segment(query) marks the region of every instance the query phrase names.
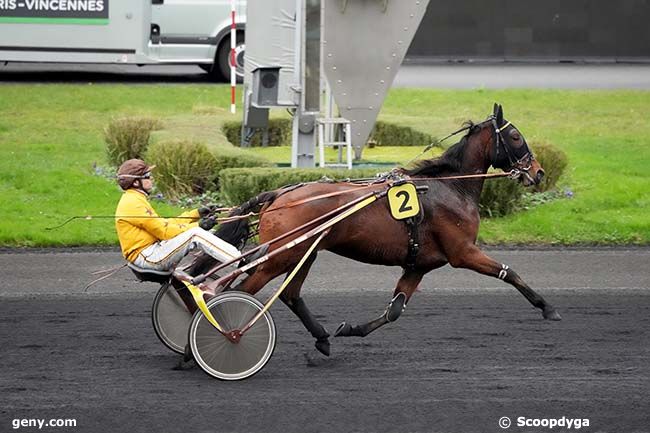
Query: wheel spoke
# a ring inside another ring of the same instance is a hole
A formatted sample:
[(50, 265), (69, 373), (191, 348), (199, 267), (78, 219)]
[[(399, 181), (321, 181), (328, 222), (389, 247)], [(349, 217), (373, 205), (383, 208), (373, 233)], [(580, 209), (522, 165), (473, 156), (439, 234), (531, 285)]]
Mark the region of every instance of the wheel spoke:
[[(270, 315), (267, 311), (241, 338), (236, 344), (232, 342), (213, 327), (202, 314), (197, 315), (192, 323), (190, 344), (198, 365), (210, 375), (224, 379), (241, 379), (249, 376), (260, 370), (271, 357), (275, 344), (275, 327)], [(208, 304), (210, 310), (217, 321), (227, 330), (240, 329), (246, 325), (263, 307), (258, 301), (248, 295), (237, 293), (226, 293), (212, 299)]]
[(187, 343), (187, 330), (191, 323), (192, 317), (176, 290), (171, 285), (167, 284), (162, 286), (154, 299), (154, 304), (152, 308), (152, 317), (154, 329), (160, 340), (169, 348), (175, 352), (182, 354)]

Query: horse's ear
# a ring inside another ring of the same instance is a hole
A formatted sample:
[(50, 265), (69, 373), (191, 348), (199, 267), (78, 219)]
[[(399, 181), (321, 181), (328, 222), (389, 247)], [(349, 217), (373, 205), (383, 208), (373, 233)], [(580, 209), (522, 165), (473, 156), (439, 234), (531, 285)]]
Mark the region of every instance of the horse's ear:
[(504, 123), (503, 120), (503, 110), (501, 105), (499, 104), (500, 105), (495, 104), (496, 108), (496, 112), (495, 116), (496, 116), (497, 125), (500, 125)]
[(496, 117), (499, 106), (497, 103), (494, 103), (493, 108), (493, 115)]

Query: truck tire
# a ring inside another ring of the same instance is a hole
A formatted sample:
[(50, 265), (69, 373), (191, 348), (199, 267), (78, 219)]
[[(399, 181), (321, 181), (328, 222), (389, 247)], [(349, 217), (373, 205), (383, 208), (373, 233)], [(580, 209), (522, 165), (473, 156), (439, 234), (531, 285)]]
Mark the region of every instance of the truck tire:
[[(230, 46), (230, 38), (228, 35), (221, 43), (218, 48), (212, 74), (216, 78), (216, 74), (224, 78), (226, 82), (230, 82), (230, 64), (229, 60), (231, 47)], [(238, 84), (243, 82), (244, 66), (244, 59), (245, 43), (244, 32), (237, 30), (235, 54), (237, 80)]]

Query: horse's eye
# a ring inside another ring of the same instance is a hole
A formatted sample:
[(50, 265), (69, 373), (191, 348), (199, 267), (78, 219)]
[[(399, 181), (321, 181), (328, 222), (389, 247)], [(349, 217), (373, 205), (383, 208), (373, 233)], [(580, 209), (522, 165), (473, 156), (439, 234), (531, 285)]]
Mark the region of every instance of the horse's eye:
[(518, 141), (521, 139), (521, 136), (518, 131), (514, 130), (512, 130), (510, 134), (510, 136), (513, 140)]

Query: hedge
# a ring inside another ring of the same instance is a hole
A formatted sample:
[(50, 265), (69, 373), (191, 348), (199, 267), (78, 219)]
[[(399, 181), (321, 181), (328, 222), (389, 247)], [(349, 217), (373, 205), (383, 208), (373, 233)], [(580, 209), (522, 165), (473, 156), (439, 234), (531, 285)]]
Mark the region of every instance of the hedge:
[[(377, 121), (369, 137), (369, 144), (380, 146), (425, 146), (435, 141), (434, 137), (429, 134), (418, 131), (410, 127), (397, 125), (392, 123), (381, 121)], [(287, 146), (291, 145), (291, 137), (292, 119), (269, 119), (269, 137), (268, 146)], [(231, 144), (237, 146), (241, 146), (241, 122), (237, 121), (231, 121), (223, 123), (222, 131)], [(254, 136), (250, 144), (251, 147), (260, 147), (262, 144), (262, 135), (259, 131)]]
[[(270, 119), (268, 130), (269, 135), (268, 146), (291, 146), (291, 137), (292, 119)], [(238, 147), (241, 146), (241, 133), (242, 121), (227, 121), (222, 126), (222, 131), (231, 144)], [(262, 147), (262, 133), (258, 132), (253, 137), (250, 143), (251, 147)]]
[(382, 121), (377, 121), (370, 135), (369, 142), (371, 141), (378, 146), (426, 146), (436, 141), (432, 135), (418, 131), (410, 127), (402, 126)]

